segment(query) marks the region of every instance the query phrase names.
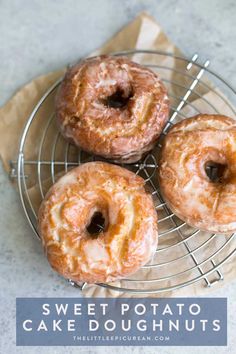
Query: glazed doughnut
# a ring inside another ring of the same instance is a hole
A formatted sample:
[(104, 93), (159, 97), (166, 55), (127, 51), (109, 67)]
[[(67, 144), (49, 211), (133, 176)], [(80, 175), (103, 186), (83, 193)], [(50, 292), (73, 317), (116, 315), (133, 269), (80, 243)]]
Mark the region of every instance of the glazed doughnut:
[[(157, 242), (157, 216), (151, 195), (145, 191), (143, 179), (132, 172), (118, 166), (101, 162), (88, 162), (70, 171), (58, 180), (51, 188), (40, 206), (39, 215), (39, 233), (49, 262), (54, 269), (63, 276), (76, 282), (81, 281), (90, 283), (109, 282), (124, 277), (137, 271), (140, 267), (148, 262), (156, 250)], [(100, 213), (100, 221), (103, 217), (103, 231), (91, 230), (92, 223), (99, 219)]]
[(169, 103), (166, 89), (157, 75), (148, 69), (123, 57), (102, 56), (84, 60), (73, 67), (69, 68), (63, 80), (56, 99), (56, 114), (60, 129), (64, 137), (86, 151), (118, 162), (131, 163), (139, 160), (142, 156), (153, 148), (167, 120), (169, 111)]
[[(228, 117), (220, 115), (206, 115), (202, 114), (182, 121), (173, 126), (165, 137), (162, 148), (159, 172), (159, 178), (160, 188), (163, 196), (170, 208), (177, 216), (188, 224), (199, 229), (209, 231), (223, 233), (231, 232), (236, 230), (236, 122), (232, 119)], [(207, 173), (211, 165), (216, 172), (215, 175)]]

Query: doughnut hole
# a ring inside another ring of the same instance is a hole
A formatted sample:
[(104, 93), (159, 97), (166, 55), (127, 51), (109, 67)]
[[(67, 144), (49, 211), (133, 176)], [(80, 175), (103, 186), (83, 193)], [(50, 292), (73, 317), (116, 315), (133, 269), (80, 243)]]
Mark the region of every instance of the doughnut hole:
[(128, 92), (126, 92), (122, 89), (121, 88), (117, 88), (117, 90), (111, 95), (101, 100), (103, 104), (107, 107), (119, 109), (125, 108), (128, 104), (129, 100), (133, 97), (133, 90), (131, 89), (128, 90)]
[(61, 216), (68, 224), (74, 228), (81, 227), (81, 225), (84, 225), (85, 231), (84, 237), (97, 238), (101, 232), (107, 231), (108, 227), (108, 212), (107, 207), (102, 201), (100, 205), (93, 205), (92, 202), (88, 208), (85, 207), (83, 200), (76, 199), (78, 200), (69, 201), (64, 204), (61, 208)]
[(87, 224), (86, 229), (91, 238), (97, 238), (101, 232), (104, 232), (106, 228), (107, 230), (106, 220), (102, 212), (98, 211), (96, 211), (92, 216), (89, 222), (89, 224)]
[(205, 164), (205, 171), (207, 176), (210, 180), (211, 182), (216, 183), (223, 183), (228, 176), (227, 175), (228, 169), (228, 165), (225, 163), (221, 163), (213, 161), (207, 161)]

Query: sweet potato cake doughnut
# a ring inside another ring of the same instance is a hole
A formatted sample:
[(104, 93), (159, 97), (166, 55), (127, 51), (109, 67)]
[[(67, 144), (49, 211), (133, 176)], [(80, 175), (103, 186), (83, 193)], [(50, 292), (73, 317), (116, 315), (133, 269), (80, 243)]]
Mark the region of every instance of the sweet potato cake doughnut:
[(172, 211), (181, 219), (190, 225), (203, 230), (224, 233), (231, 232), (236, 230), (236, 122), (232, 119), (228, 117), (220, 115), (206, 115), (202, 114), (191, 118), (186, 119), (175, 125), (171, 128), (164, 140), (161, 156), (159, 175), (160, 187), (164, 198)]
[(101, 56), (84, 60), (73, 67), (69, 68), (63, 80), (56, 99), (56, 116), (63, 136), (86, 151), (118, 162), (131, 163), (139, 160), (142, 156), (153, 148), (167, 120), (169, 111), (169, 102), (166, 89), (158, 76), (149, 69), (131, 61), (124, 57)]
[[(155, 252), (157, 244), (157, 216), (151, 195), (144, 190), (144, 180), (130, 171), (118, 166), (101, 162), (91, 162), (83, 164), (72, 170), (62, 177), (52, 186), (41, 205), (39, 213), (39, 231), (48, 260), (52, 267), (63, 276), (72, 280), (92, 283), (113, 281), (126, 276), (135, 272), (143, 265), (147, 263)], [(96, 224), (102, 224), (103, 230), (97, 228)]]

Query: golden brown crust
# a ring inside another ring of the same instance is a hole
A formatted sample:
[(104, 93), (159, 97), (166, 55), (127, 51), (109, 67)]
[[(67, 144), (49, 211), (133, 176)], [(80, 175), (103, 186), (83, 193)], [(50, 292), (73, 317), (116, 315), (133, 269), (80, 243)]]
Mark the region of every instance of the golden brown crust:
[[(135, 272), (143, 265), (147, 263), (156, 250), (157, 242), (157, 216), (151, 195), (144, 190), (144, 180), (128, 170), (118, 166), (101, 162), (90, 162), (82, 165), (70, 171), (53, 185), (40, 207), (39, 216), (39, 230), (44, 248), (51, 266), (60, 274), (69, 279), (91, 283), (112, 281), (126, 276)], [(94, 238), (87, 232), (87, 226), (95, 212), (101, 212), (105, 219), (106, 228)]]
[[(236, 230), (236, 122), (232, 119), (228, 117), (220, 115), (199, 115), (185, 120), (183, 120), (172, 127), (163, 142), (159, 172), (159, 180), (161, 191), (165, 200), (173, 212), (181, 219), (190, 225), (203, 230), (224, 233), (230, 232)], [(211, 181), (206, 172), (206, 164), (210, 162), (222, 165), (223, 175), (219, 181)]]
[[(169, 102), (166, 89), (157, 75), (148, 69), (123, 57), (102, 56), (88, 59), (74, 66), (68, 70), (59, 90), (56, 101), (56, 115), (62, 134), (76, 145), (89, 152), (119, 162), (131, 163), (140, 159), (142, 155), (153, 148), (167, 120), (169, 112)], [(112, 97), (118, 91), (126, 103), (123, 107), (118, 108), (110, 107), (107, 101), (107, 97)]]

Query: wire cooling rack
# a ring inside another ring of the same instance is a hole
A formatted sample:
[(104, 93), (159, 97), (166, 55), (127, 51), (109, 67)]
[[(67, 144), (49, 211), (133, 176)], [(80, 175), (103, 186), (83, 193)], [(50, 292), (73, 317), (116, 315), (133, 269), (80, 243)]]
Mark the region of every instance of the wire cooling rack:
[[(225, 109), (231, 117), (236, 118), (236, 113), (233, 107), (225, 97), (206, 80), (201, 79), (203, 75), (210, 78), (230, 99), (235, 105), (236, 92), (225, 80), (208, 68), (210, 63), (207, 59), (203, 64), (199, 64), (199, 56), (195, 53), (190, 60), (173, 54), (159, 51), (141, 50), (113, 53), (113, 55), (125, 55), (138, 62), (141, 57), (146, 66), (159, 73), (168, 90), (171, 103), (171, 114), (155, 149), (150, 153), (139, 163), (122, 166), (130, 169), (144, 178), (148, 187), (152, 194), (158, 214), (159, 244), (155, 256), (152, 261), (128, 279), (113, 283), (93, 285), (108, 288), (120, 292), (143, 293), (157, 293), (177, 289), (198, 282), (208, 287), (224, 279), (222, 267), (236, 252), (236, 243), (234, 235), (221, 235), (203, 232), (192, 228), (178, 218), (169, 210), (162, 197), (157, 181), (156, 174), (158, 167), (158, 158), (163, 136), (174, 123), (190, 115), (207, 112), (225, 114)], [(61, 78), (43, 96), (35, 107), (27, 121), (20, 140), (19, 154), (17, 161), (11, 161), (11, 177), (17, 179), (20, 197), (25, 214), (35, 234), (39, 237), (37, 230), (37, 214), (40, 203), (50, 186), (64, 173), (70, 169), (85, 162), (99, 160), (99, 158), (88, 154), (66, 142), (60, 134), (55, 124), (54, 101), (56, 91), (61, 82)], [(72, 285), (83, 290), (87, 283), (79, 284), (69, 280)], [(221, 110), (213, 103), (217, 101), (220, 105)]]

